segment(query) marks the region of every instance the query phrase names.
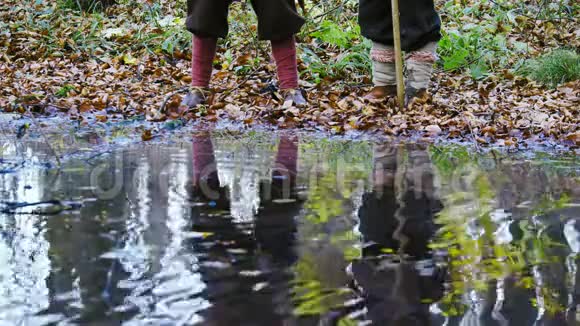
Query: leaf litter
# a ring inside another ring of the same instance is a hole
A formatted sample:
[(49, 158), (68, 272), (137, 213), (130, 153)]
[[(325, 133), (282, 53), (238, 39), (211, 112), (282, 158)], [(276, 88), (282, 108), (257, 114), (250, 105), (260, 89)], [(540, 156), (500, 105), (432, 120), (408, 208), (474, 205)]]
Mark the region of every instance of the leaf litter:
[[(76, 122), (87, 124), (94, 120), (85, 118), (89, 114), (100, 123), (113, 118), (130, 118), (145, 116), (147, 120), (160, 122), (179, 118), (188, 121), (197, 121), (208, 125), (226, 119), (250, 126), (266, 124), (285, 129), (294, 128), (329, 131), (336, 134), (358, 131), (401, 137), (422, 134), (428, 137), (472, 140), (481, 145), (490, 144), (511, 147), (524, 146), (526, 142), (556, 141), (575, 148), (580, 145), (579, 113), (580, 107), (580, 81), (570, 82), (551, 89), (519, 76), (506, 69), (478, 81), (462, 72), (437, 71), (432, 78), (431, 97), (419, 99), (403, 111), (398, 110), (393, 101), (374, 103), (366, 102), (361, 98), (369, 88), (368, 76), (356, 76), (345, 81), (327, 78), (318, 83), (310, 83), (308, 65), (301, 61), (299, 67), (309, 105), (303, 109), (285, 105), (275, 86), (275, 67), (269, 56), (252, 54), (249, 45), (219, 48), (212, 84), (215, 94), (210, 104), (186, 112), (181, 116), (166, 113), (179, 107), (185, 89), (191, 81), (189, 74), (189, 53), (175, 50), (172, 57), (143, 48), (132, 49), (130, 45), (115, 55), (103, 48), (110, 44), (103, 41), (92, 51), (81, 49), (73, 39), (75, 23), (84, 26), (81, 18), (67, 26), (60, 18), (49, 18), (55, 25), (48, 30), (58, 36), (56, 44), (42, 42), (49, 32), (45, 29), (32, 30), (15, 21), (26, 18), (31, 13), (17, 7), (0, 7), (0, 16), (7, 29), (0, 33), (0, 107), (3, 111), (44, 115), (63, 113)], [(133, 33), (114, 20), (98, 36), (120, 44)], [(229, 57), (236, 58), (230, 66), (253, 64), (254, 69), (241, 73), (225, 64)], [(544, 42), (539, 33), (543, 29), (533, 28), (531, 45)], [(311, 46), (322, 57), (331, 55), (332, 48)], [(141, 138), (146, 141), (156, 137), (151, 130), (144, 130)], [(310, 47), (314, 42), (306, 38), (302, 47)], [(161, 110), (163, 104), (169, 110)]]

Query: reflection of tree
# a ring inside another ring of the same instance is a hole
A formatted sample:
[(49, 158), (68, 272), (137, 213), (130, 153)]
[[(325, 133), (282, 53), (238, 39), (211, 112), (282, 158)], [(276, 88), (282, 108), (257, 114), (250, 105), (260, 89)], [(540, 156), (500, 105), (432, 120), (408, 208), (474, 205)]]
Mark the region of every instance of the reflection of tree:
[(240, 222), (251, 222), (260, 207), (260, 186), (263, 180), (268, 180), (272, 172), (273, 164), (272, 140), (259, 142), (246, 139), (233, 142), (229, 138), (221, 139), (217, 137), (214, 142), (216, 162), (220, 185), (227, 188), (229, 192), (230, 212), (235, 221)]
[(191, 152), (186, 149), (170, 148), (166, 149), (152, 148), (136, 158), (131, 187), (127, 189), (126, 197), (130, 204), (128, 215), (126, 221), (126, 232), (120, 247), (111, 253), (118, 260), (127, 276), (116, 284), (119, 288), (130, 291), (118, 309), (137, 312), (128, 324), (157, 323), (171, 323), (177, 320), (189, 324), (200, 321), (199, 311), (207, 307), (207, 302), (198, 297), (205, 287), (198, 270), (196, 257), (184, 248), (185, 243), (191, 224), (187, 187), (190, 177), (190, 162)]
[[(51, 267), (49, 256), (50, 245), (45, 239), (46, 227), (46, 222), (44, 218), (33, 215), (5, 215), (0, 213), (0, 322), (4, 324), (17, 321), (27, 324), (40, 322), (33, 316), (49, 307), (49, 292), (47, 281)], [(45, 172), (38, 170), (25, 169), (18, 174), (0, 174), (0, 185), (3, 200), (14, 202), (38, 202), (46, 199), (42, 185), (44, 181)]]
[[(453, 316), (464, 316), (458, 319), (464, 324), (531, 325), (538, 313), (531, 304), (537, 305), (539, 311), (538, 324), (564, 323), (562, 313), (566, 308), (566, 273), (564, 261), (568, 253), (562, 233), (563, 223), (567, 218), (561, 200), (568, 198), (560, 190), (565, 182), (549, 169), (544, 170), (536, 169), (533, 164), (515, 164), (500, 157), (472, 157), (464, 152), (446, 152), (446, 149), (434, 148), (432, 152), (443, 187), (446, 208), (440, 215), (438, 220), (443, 226), (434, 247), (447, 249), (449, 253), (452, 287), (441, 306), (446, 314)], [(445, 156), (457, 157), (455, 164), (450, 166)], [(546, 200), (545, 196), (552, 193), (556, 195)]]
[[(123, 183), (119, 193), (112, 199), (95, 199), (86, 201), (78, 216), (68, 216), (50, 219), (49, 235), (52, 247), (53, 272), (51, 276), (51, 290), (54, 298), (50, 310), (62, 312), (71, 320), (88, 323), (106, 318), (113, 323), (128, 319), (137, 324), (147, 321), (154, 323), (171, 322), (175, 320), (193, 321), (199, 318), (195, 311), (205, 308), (203, 300), (195, 297), (202, 291), (204, 286), (196, 269), (195, 256), (183, 248), (190, 225), (188, 196), (185, 188), (189, 178), (190, 153), (186, 150), (173, 147), (148, 147), (134, 151), (124, 151), (101, 157), (95, 164), (103, 164), (106, 173), (98, 175), (97, 183), (110, 188), (115, 181)], [(65, 198), (85, 197), (94, 184), (89, 183), (91, 171), (77, 168), (85, 162), (69, 162), (69, 177), (58, 182), (58, 189)], [(193, 306), (182, 309), (186, 302)]]
[[(51, 244), (51, 257), (52, 267), (49, 281), (52, 301), (48, 312), (63, 314), (67, 321), (88, 322), (98, 319), (121, 300), (125, 294), (114, 286), (120, 275), (117, 264), (99, 257), (109, 252), (116, 244), (116, 240), (105, 235), (119, 226), (112, 224), (111, 220), (123, 219), (126, 207), (124, 193), (110, 200), (99, 200), (93, 196), (90, 178), (91, 170), (86, 170), (86, 162), (79, 160), (71, 160), (65, 167), (67, 173), (58, 174), (53, 184), (43, 184), (52, 198), (79, 199), (85, 200), (79, 212), (68, 212), (47, 220), (48, 227), (47, 236)], [(100, 185), (111, 186), (118, 175), (123, 176), (123, 153), (115, 153), (109, 156), (104, 156), (95, 164), (104, 164), (111, 169), (99, 176)], [(117, 320), (118, 316), (113, 316), (111, 320)]]

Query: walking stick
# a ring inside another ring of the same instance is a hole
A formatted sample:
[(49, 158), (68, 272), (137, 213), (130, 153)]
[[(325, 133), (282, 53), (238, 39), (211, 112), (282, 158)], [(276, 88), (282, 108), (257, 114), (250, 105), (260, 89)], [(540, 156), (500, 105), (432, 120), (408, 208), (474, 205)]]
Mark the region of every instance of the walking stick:
[(401, 45), (400, 20), (399, 4), (399, 0), (391, 0), (392, 10), (393, 32), (394, 43), (396, 71), (397, 95), (399, 107), (402, 111), (404, 108), (404, 101), (405, 93), (404, 84), (403, 63), (403, 59)]

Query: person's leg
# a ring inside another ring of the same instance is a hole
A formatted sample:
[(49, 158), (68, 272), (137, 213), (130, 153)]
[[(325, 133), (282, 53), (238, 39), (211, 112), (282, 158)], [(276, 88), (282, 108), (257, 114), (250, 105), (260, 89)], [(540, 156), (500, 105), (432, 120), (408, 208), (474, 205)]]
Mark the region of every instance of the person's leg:
[(436, 56), (437, 42), (431, 42), (418, 50), (412, 52), (407, 55), (406, 60), (408, 75), (406, 89), (406, 102), (409, 103), (415, 98), (422, 97), (426, 94), (433, 70), (434, 64), (436, 61)]
[(287, 40), (298, 33), (304, 23), (304, 19), (299, 15), (296, 7), (295, 0), (250, 0), (258, 18), (258, 35), (261, 40), (268, 40), (272, 41)]
[(226, 37), (228, 30), (228, 15), (229, 7), (233, 0), (187, 0), (187, 10), (186, 27), (192, 34), (205, 37), (222, 38)]
[(213, 62), (216, 52), (218, 38), (226, 36), (228, 31), (228, 24), (227, 19), (229, 7), (231, 0), (187, 0), (187, 16), (186, 25), (188, 30), (193, 33), (192, 44), (192, 64), (191, 68), (192, 84), (191, 82), (192, 90), (183, 98), (178, 114), (187, 109), (193, 108), (198, 105), (206, 103), (209, 96), (209, 87), (212, 70)]
[(373, 66), (373, 80), (374, 88), (365, 97), (365, 99), (372, 100), (381, 100), (387, 98), (396, 96), (396, 80), (395, 53), (393, 47), (388, 45), (380, 44), (382, 43), (373, 42), (373, 46), (371, 52), (371, 58)]
[(217, 48), (217, 39), (212, 37), (201, 37), (194, 35), (192, 42), (192, 87), (208, 88), (209, 87), (213, 64)]
[(252, 5), (258, 17), (259, 26), (258, 29), (259, 39), (271, 40), (273, 56), (276, 62), (281, 92), (286, 103), (292, 104), (300, 106), (307, 104), (303, 94), (299, 90), (296, 47), (294, 35), (299, 31), (304, 21), (298, 14), (296, 8), (294, 0), (252, 0)]
[(303, 106), (307, 104), (307, 102), (299, 88), (299, 81), (297, 65), (297, 58), (295, 38), (293, 36), (287, 39), (276, 41), (272, 41), (272, 52), (276, 63), (281, 92), (284, 97), (284, 101), (299, 106)]
[(194, 35), (192, 39), (192, 61), (191, 65), (192, 89), (183, 99), (180, 107), (189, 108), (193, 108), (199, 105), (206, 103), (209, 96), (209, 87), (213, 66), (213, 62), (217, 48), (217, 38), (211, 37), (202, 37)]
[(281, 89), (298, 89), (298, 78), (297, 61), (296, 46), (294, 37), (292, 37), (287, 39), (278, 41), (271, 41), (273, 56), (276, 62), (277, 69), (280, 86)]

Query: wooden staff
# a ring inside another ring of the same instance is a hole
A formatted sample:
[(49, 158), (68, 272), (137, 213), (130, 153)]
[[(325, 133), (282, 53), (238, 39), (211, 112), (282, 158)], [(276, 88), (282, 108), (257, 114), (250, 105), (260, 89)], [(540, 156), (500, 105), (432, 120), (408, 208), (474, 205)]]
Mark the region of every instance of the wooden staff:
[(402, 111), (404, 108), (404, 104), (405, 90), (404, 85), (403, 62), (403, 58), (401, 46), (400, 20), (399, 1), (397, 0), (391, 0), (392, 10), (393, 32), (394, 43), (396, 71), (397, 95), (399, 107)]

